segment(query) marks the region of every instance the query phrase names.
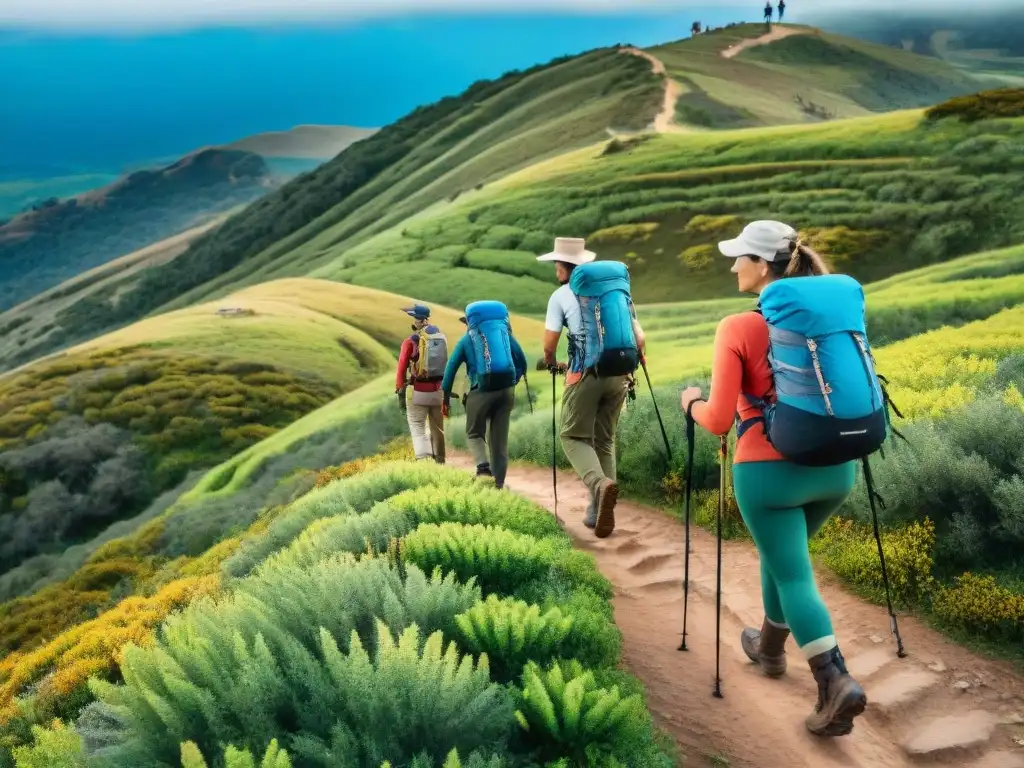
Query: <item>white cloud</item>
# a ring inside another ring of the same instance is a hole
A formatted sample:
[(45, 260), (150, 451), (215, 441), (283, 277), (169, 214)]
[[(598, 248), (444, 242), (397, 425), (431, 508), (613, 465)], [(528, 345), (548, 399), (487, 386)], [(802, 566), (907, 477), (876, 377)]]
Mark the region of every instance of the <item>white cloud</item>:
[[(751, 19), (759, 14), (761, 0), (588, 0), (7, 0), (0, 0), (0, 28), (86, 29), (107, 28), (137, 29), (206, 26), (229, 23), (245, 24), (323, 20), (357, 20), (422, 12), (542, 12), (546, 10), (590, 13), (629, 12), (646, 13), (682, 10), (688, 7), (750, 9)], [(789, 13), (795, 17), (803, 10), (812, 10), (817, 15), (830, 10), (894, 10), (893, 0), (790, 0)], [(901, 0), (899, 10), (951, 8), (962, 8), (961, 0)], [(971, 8), (1016, 6), (1021, 0), (973, 0)]]

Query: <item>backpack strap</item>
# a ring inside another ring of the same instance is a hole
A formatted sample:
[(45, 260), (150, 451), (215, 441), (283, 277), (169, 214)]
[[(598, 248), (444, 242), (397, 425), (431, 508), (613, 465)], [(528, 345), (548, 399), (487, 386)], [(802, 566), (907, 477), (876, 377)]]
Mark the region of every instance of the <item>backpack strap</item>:
[(735, 417), (737, 440), (756, 423), (762, 423), (767, 427), (766, 419), (764, 412), (769, 405), (768, 401), (763, 398), (757, 398), (747, 393), (742, 393), (749, 403), (761, 412), (761, 415), (753, 416), (747, 419), (741, 421), (738, 410)]
[[(753, 426), (757, 423), (761, 423), (767, 428), (767, 423), (764, 414), (765, 409), (769, 406), (769, 402), (766, 400), (767, 394), (763, 397), (756, 397), (747, 393), (742, 393), (751, 405), (761, 412), (761, 415), (751, 417), (745, 420), (741, 420), (739, 412), (736, 412), (735, 417), (737, 440)], [(759, 303), (750, 311), (763, 317), (763, 313)], [(767, 437), (767, 429), (765, 433)]]

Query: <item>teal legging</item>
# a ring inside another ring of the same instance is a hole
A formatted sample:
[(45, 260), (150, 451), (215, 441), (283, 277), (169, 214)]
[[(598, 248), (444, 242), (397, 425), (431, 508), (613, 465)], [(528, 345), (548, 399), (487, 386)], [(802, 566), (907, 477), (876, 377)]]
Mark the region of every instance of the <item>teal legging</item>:
[(766, 616), (775, 625), (788, 625), (796, 642), (801, 648), (834, 636), (831, 618), (816, 585), (807, 542), (843, 503), (853, 489), (856, 473), (856, 461), (829, 467), (805, 467), (786, 461), (738, 462), (733, 468), (735, 497), (743, 519), (755, 542), (760, 556), (763, 604)]

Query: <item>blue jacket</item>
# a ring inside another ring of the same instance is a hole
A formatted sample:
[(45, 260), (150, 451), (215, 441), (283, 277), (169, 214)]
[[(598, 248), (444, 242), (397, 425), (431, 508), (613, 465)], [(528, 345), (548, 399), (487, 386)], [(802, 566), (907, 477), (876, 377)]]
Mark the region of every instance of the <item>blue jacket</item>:
[[(450, 394), (456, 373), (461, 365), (465, 363), (472, 390), (479, 387), (478, 374), (475, 370), (471, 358), (467, 356), (466, 346), (468, 342), (468, 333), (458, 341), (449, 358), (441, 385), (443, 391)], [(510, 334), (509, 338), (515, 372), (515, 378), (516, 384), (524, 376), (527, 368), (527, 361), (525, 355), (516, 339)]]

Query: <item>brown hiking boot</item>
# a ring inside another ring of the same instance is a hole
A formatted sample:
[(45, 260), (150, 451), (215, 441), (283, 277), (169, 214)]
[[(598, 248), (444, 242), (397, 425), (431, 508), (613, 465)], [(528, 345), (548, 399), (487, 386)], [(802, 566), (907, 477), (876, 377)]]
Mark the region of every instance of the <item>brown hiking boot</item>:
[(597, 503), (597, 517), (594, 529), (595, 537), (604, 538), (610, 535), (615, 528), (614, 508), (618, 493), (618, 485), (605, 477), (598, 486), (596, 495)]
[(785, 644), (790, 634), (790, 629), (775, 627), (765, 616), (760, 630), (749, 628), (744, 629), (741, 635), (741, 644), (744, 651), (750, 660), (760, 665), (765, 675), (775, 678), (780, 677), (787, 671), (787, 660), (785, 650)]
[(867, 704), (867, 697), (861, 686), (848, 673), (841, 653), (836, 646), (829, 651), (809, 659), (809, 665), (818, 684), (818, 700), (813, 713), (806, 718), (805, 723), (808, 730), (817, 735), (830, 736), (840, 736), (850, 734), (853, 729), (853, 719), (864, 712)]

